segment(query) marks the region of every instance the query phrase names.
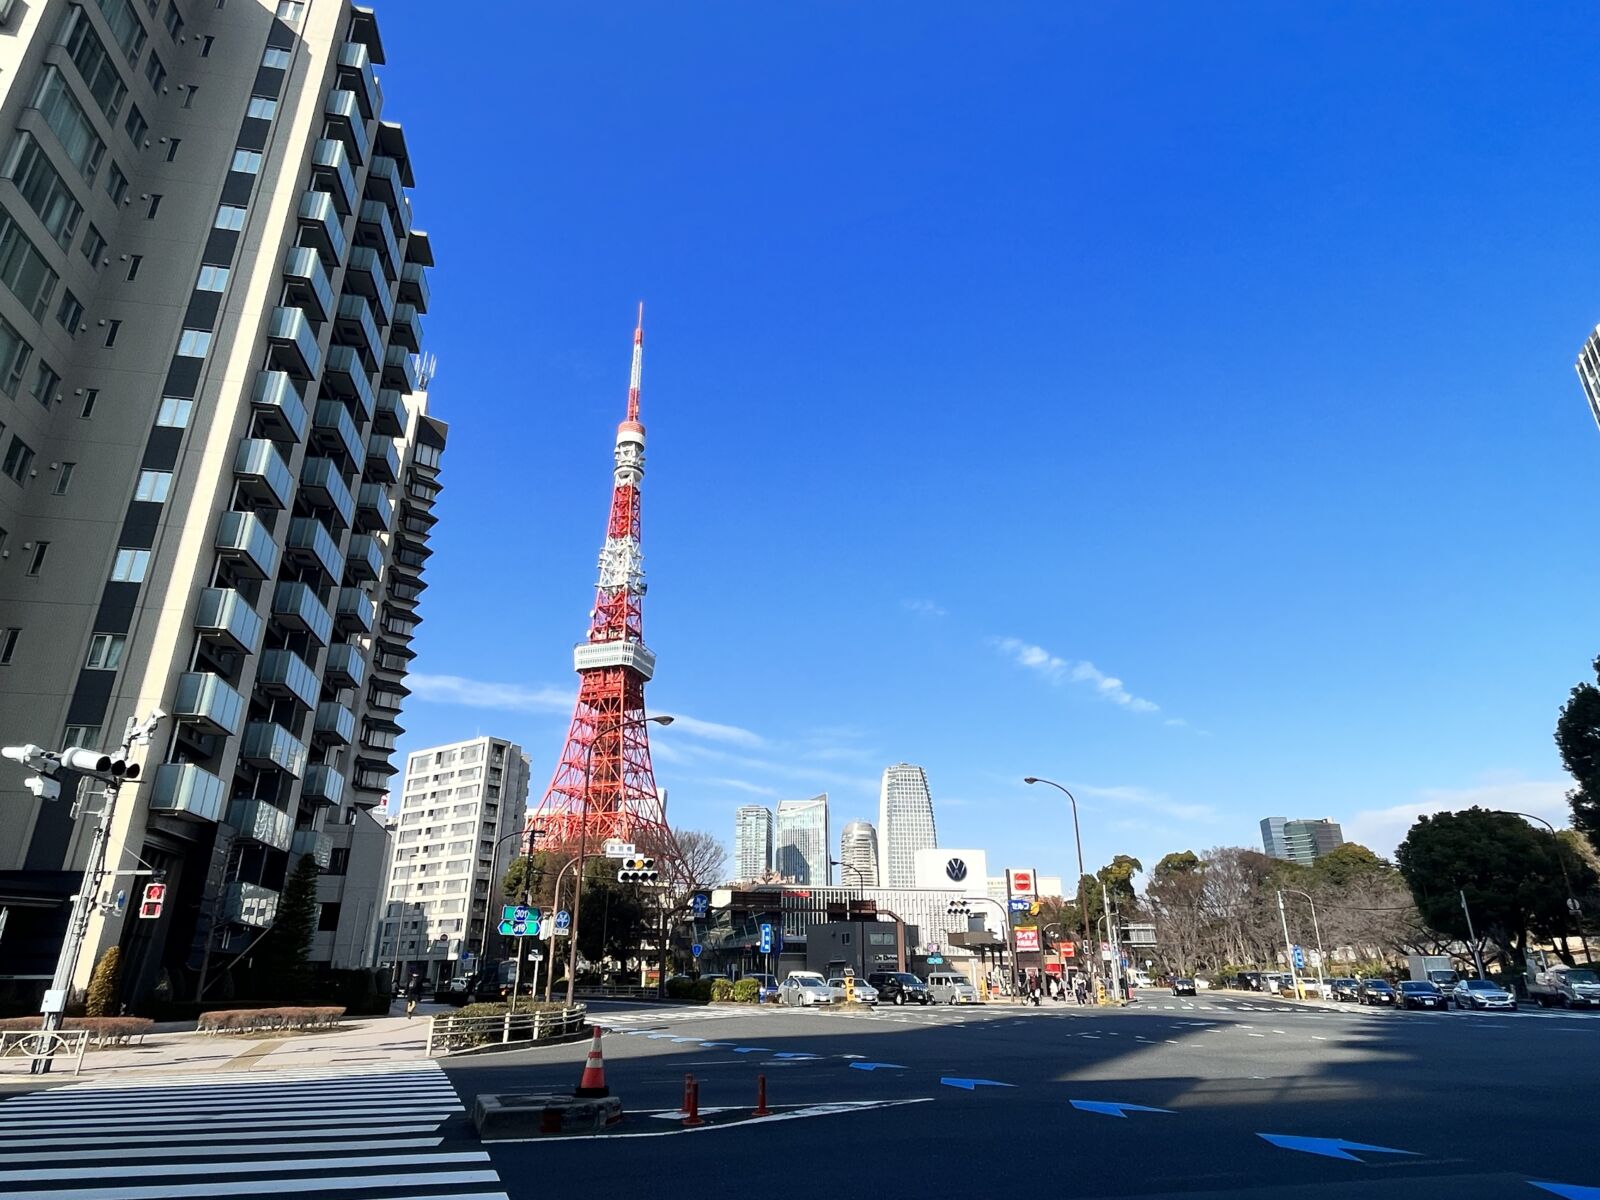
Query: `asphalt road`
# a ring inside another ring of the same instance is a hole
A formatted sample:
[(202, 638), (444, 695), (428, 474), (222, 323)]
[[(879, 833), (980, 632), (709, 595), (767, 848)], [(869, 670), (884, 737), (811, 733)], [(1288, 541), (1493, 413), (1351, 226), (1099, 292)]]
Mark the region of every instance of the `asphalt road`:
[[(529, 1198), (572, 1189), (599, 1195), (660, 1189), (668, 1179), (707, 1189), (742, 1188), (781, 1195), (788, 1184), (830, 1191), (839, 1183), (996, 1195), (1156, 1197), (1370, 1197), (1377, 1191), (1420, 1197), (1548, 1196), (1535, 1180), (1570, 1187), (1554, 1194), (1600, 1200), (1600, 1161), (1594, 1152), (1595, 1111), (1587, 1090), (1600, 1064), (1600, 1016), (1559, 1013), (1475, 1014), (1312, 1009), (1240, 998), (1179, 1001), (1158, 996), (1131, 1009), (889, 1009), (861, 1015), (814, 1010), (594, 1008), (605, 1036), (608, 1083), (629, 1111), (623, 1126), (600, 1137), (491, 1144), (487, 1148), (509, 1196)], [(570, 1090), (577, 1083), (586, 1045), (450, 1060), (445, 1070), (469, 1110), (476, 1093)], [(677, 1116), (686, 1072), (697, 1077), (706, 1125), (689, 1130)], [(763, 1073), (774, 1118), (749, 1117)]]

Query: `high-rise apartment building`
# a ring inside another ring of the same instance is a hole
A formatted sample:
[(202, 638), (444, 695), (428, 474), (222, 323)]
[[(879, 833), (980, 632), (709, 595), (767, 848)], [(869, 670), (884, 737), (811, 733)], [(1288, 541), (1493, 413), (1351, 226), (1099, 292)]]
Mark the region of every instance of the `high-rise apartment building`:
[[(0, 726), (9, 741), (114, 748), (130, 716), (166, 712), (113, 826), (108, 861), (162, 870), (169, 890), (161, 919), (95, 915), (79, 966), (79, 987), (106, 946), (121, 943), (125, 1002), (160, 986), (177, 1000), (193, 996), (202, 962), (216, 975), (271, 924), (288, 871), (302, 853), (330, 863), (330, 827), (385, 799), (447, 428), (428, 414), (419, 357), (432, 245), (412, 221), (410, 153), (373, 70), (385, 57), (373, 10), (349, 4), (253, 0), (32, 0), (0, 6), (0, 627)], [(25, 794), (18, 771), (0, 774), (0, 907), (17, 895), (5, 942), (54, 950), (87, 848), (90, 821)], [(7, 952), (5, 970), (16, 979), (40, 968)]]
[(845, 825), (841, 835), (839, 860), (841, 867), (839, 883), (844, 886), (875, 887), (879, 884), (878, 869), (879, 850), (877, 833), (872, 823), (861, 820), (852, 820)]
[(915, 858), (917, 851), (938, 845), (931, 796), (924, 768), (901, 762), (884, 770), (881, 785), (879, 819), (877, 830), (879, 853), (879, 880), (886, 887), (913, 887), (916, 881)]
[(758, 805), (745, 805), (737, 809), (735, 815), (735, 837), (734, 841), (735, 879), (749, 881), (764, 879), (773, 868), (773, 814), (768, 808)]
[(1327, 819), (1296, 820), (1270, 816), (1260, 821), (1264, 851), (1268, 856), (1307, 865), (1344, 843), (1341, 826)]
[(529, 760), (517, 744), (489, 736), (410, 753), (394, 831), (394, 845), (383, 920), (381, 960), (394, 967), (396, 980), (404, 983), (414, 970), (434, 984), (466, 972), (464, 954), (476, 958), (493, 951), (487, 932), (497, 926), (503, 899), (499, 884), (522, 842), (529, 782)]
[(780, 801), (775, 812), (774, 870), (783, 880), (801, 884), (827, 886), (831, 881), (828, 795), (824, 793), (810, 799)]

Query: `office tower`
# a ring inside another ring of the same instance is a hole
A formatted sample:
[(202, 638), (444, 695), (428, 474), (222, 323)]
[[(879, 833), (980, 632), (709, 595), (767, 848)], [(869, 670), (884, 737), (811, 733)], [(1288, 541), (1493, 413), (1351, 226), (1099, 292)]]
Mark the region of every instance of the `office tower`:
[(774, 870), (784, 881), (825, 887), (831, 882), (828, 796), (824, 793), (811, 799), (779, 801), (776, 811), (774, 853)]
[[(404, 129), (389, 120), (374, 67), (385, 60), (373, 11), (342, 2), (135, 4), (128, 0), (33, 0), (3, 6), (0, 54), (0, 294), (0, 725), (9, 740), (115, 748), (130, 717), (168, 712), (142, 757), (144, 777), (114, 826), (109, 861), (164, 871), (168, 902), (156, 921), (96, 914), (78, 968), (80, 987), (107, 945), (122, 945), (123, 1002), (136, 1003), (158, 985), (175, 1000), (193, 998), (203, 966), (212, 985), (273, 920), (283, 882), (302, 853), (330, 861), (329, 826), (385, 798), (446, 427), (429, 416), (419, 355), (432, 251), (406, 196), (414, 177)], [(0, 905), (19, 892), (56, 902), (10, 912), (7, 945), (57, 945), (91, 832), (68, 803), (32, 802), (17, 771), (0, 769)]]
[(839, 861), (841, 865), (839, 882), (841, 886), (878, 887), (878, 842), (877, 833), (872, 823), (861, 820), (851, 820), (842, 830)]
[(736, 809), (734, 849), (736, 880), (747, 881), (763, 879), (773, 868), (773, 814), (768, 808), (758, 805), (746, 805)]
[(913, 887), (916, 880), (915, 858), (917, 851), (938, 845), (931, 797), (925, 772), (921, 767), (901, 762), (886, 769), (882, 777), (878, 829), (880, 880), (886, 887)]
[(394, 966), (396, 979), (404, 983), (414, 970), (434, 984), (473, 970), (468, 961), (499, 949), (486, 938), (497, 927), (503, 898), (499, 886), (511, 861), (522, 847), (530, 764), (518, 744), (487, 736), (410, 753), (394, 833), (394, 846), (386, 899), (381, 958)]
[(1593, 417), (1600, 425), (1600, 326), (1597, 326), (1583, 344), (1575, 366)]
[(1269, 856), (1307, 865), (1344, 843), (1340, 826), (1328, 819), (1299, 820), (1280, 818), (1265, 818), (1261, 823), (1264, 850)]

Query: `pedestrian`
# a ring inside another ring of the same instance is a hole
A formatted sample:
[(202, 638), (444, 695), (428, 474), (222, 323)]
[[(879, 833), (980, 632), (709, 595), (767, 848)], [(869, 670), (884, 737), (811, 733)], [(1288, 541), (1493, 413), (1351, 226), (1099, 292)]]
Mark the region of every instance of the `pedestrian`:
[(423, 990), (423, 983), (421, 975), (417, 972), (412, 971), (406, 987), (406, 1013), (408, 1017), (414, 1015)]

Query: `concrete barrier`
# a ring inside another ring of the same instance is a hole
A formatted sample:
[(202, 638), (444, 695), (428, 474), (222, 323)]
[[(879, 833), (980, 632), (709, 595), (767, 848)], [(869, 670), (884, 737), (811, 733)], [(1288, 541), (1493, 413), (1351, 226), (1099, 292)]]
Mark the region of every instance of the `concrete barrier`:
[(544, 1136), (597, 1132), (622, 1120), (622, 1103), (618, 1097), (578, 1098), (565, 1094), (500, 1094), (478, 1096), (474, 1103), (473, 1122), (481, 1141), (516, 1140)]

